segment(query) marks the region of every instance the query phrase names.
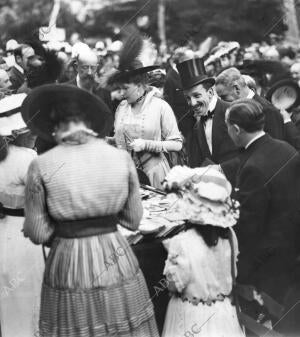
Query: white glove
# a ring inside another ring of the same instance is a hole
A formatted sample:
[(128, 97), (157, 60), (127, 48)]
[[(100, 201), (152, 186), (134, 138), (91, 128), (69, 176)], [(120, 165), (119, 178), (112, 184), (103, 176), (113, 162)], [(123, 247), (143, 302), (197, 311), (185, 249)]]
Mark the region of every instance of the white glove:
[(146, 145), (146, 141), (143, 139), (135, 139), (134, 141), (130, 143), (130, 147), (133, 151), (138, 152), (140, 152), (144, 150)]

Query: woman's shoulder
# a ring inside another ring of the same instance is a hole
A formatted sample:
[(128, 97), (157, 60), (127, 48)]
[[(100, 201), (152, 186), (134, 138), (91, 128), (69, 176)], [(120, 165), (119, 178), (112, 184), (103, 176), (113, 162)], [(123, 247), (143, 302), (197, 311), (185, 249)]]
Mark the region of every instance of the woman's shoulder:
[(12, 146), (10, 146), (9, 153), (12, 160), (16, 160), (21, 164), (26, 164), (37, 158), (37, 152), (32, 149), (24, 147)]

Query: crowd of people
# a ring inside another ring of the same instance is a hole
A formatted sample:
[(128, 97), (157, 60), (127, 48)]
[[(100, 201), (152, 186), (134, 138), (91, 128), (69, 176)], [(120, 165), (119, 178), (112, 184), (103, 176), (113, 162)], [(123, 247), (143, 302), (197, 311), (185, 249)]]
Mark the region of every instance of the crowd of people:
[[(300, 291), (299, 267), (300, 249), (299, 235), (300, 217), (300, 51), (284, 46), (280, 40), (243, 47), (237, 42), (221, 42), (204, 54), (202, 49), (189, 46), (174, 48), (168, 56), (159, 56), (153, 43), (135, 31), (123, 41), (108, 42), (99, 41), (93, 48), (80, 41), (74, 44), (8, 41), (0, 53), (0, 337), (159, 336), (154, 310), (145, 278), (133, 250), (117, 228), (118, 224), (134, 232), (139, 226), (143, 213), (139, 184), (149, 185), (160, 192), (172, 167), (179, 165), (191, 168), (206, 168), (198, 179), (227, 188), (230, 197), (239, 202), (239, 217), (236, 223), (223, 224), (226, 214), (215, 207), (216, 220), (209, 223), (189, 223), (185, 230), (164, 243), (168, 252), (164, 273), (171, 296), (162, 333), (163, 337), (195, 336), (224, 337), (254, 336), (276, 332), (285, 336), (298, 336), (300, 331), (297, 302)], [(107, 266), (113, 255), (122, 250), (122, 258), (116, 258)], [(225, 199), (217, 195), (218, 206), (224, 206)]]

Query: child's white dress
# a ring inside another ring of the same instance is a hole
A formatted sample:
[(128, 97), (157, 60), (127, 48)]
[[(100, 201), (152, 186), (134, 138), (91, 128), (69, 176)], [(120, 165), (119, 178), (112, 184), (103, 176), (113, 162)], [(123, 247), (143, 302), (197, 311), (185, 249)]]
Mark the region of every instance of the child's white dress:
[[(237, 240), (234, 231), (230, 228), (231, 240), (231, 245), (229, 239), (224, 239), (220, 238), (216, 246), (208, 247), (200, 234), (194, 229), (190, 229), (185, 232), (180, 233), (164, 243), (168, 252), (168, 256), (165, 267), (164, 273), (169, 281), (169, 288), (172, 293), (167, 312), (162, 337), (181, 337), (185, 336), (210, 337), (241, 337), (245, 336), (243, 331), (239, 324), (237, 316), (236, 307), (231, 304), (232, 300), (231, 295), (233, 282), (232, 275), (236, 275), (236, 259), (238, 252)], [(231, 271), (233, 265), (235, 270)]]

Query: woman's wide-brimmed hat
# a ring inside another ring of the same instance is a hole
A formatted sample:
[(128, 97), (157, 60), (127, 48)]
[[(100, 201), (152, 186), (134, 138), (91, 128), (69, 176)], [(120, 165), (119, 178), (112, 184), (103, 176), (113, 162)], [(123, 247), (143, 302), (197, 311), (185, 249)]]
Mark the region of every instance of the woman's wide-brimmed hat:
[(213, 77), (209, 77), (206, 73), (206, 70), (204, 64), (204, 60), (201, 58), (193, 58), (180, 63), (176, 66), (180, 76), (182, 84), (182, 86), (184, 90), (189, 89), (197, 85), (205, 83), (209, 83), (212, 87), (215, 83), (215, 79)]
[(97, 97), (87, 91), (71, 85), (61, 84), (48, 84), (38, 87), (31, 91), (22, 104), (21, 111), (23, 118), (28, 127), (36, 134), (46, 141), (54, 141), (53, 135), (54, 129), (58, 121), (54, 119), (51, 113), (51, 106), (58, 106), (60, 103), (65, 105), (69, 102), (79, 110), (84, 115), (86, 120), (90, 122), (90, 128), (96, 132), (101, 137), (107, 136), (111, 130), (113, 119), (111, 111), (104, 102)]
[(21, 94), (16, 94), (8, 96), (0, 100), (0, 136), (10, 136), (14, 135), (14, 132), (18, 131), (18, 135), (23, 132), (28, 132), (28, 129), (22, 117), (21, 112), (21, 107), (23, 102), (27, 95), (23, 93)]
[(291, 78), (287, 78), (279, 81), (273, 84), (266, 94), (266, 98), (277, 108), (280, 109), (289, 110), (294, 108), (300, 105), (300, 88), (297, 82)]

